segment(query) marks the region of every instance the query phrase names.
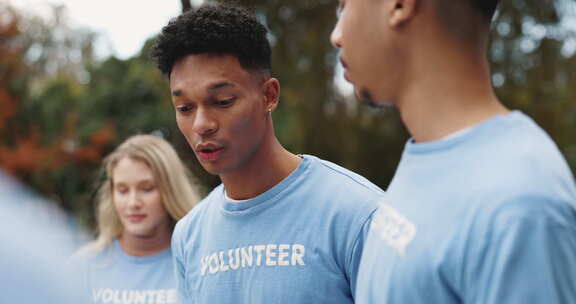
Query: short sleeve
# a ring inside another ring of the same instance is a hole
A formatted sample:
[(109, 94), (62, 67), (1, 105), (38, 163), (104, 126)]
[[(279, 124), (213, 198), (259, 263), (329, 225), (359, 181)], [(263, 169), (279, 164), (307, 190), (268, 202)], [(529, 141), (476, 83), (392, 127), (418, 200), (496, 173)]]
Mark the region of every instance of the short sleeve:
[(351, 252), (349, 260), (349, 265), (347, 269), (347, 276), (349, 280), (351, 292), (354, 299), (356, 298), (356, 287), (358, 275), (358, 272), (363, 251), (366, 238), (370, 229), (370, 225), (375, 212), (374, 210), (371, 214), (363, 224), (354, 242)]
[(576, 218), (574, 207), (568, 202), (552, 202), (536, 198), (524, 198), (523, 201), (516, 201), (499, 210), (482, 236), (476, 235), (476, 239), (480, 246), (470, 245), (477, 248), (464, 262), (470, 262), (465, 275), (466, 286), (464, 295), (465, 303), (483, 304), (510, 303), (537, 304), (576, 303)]

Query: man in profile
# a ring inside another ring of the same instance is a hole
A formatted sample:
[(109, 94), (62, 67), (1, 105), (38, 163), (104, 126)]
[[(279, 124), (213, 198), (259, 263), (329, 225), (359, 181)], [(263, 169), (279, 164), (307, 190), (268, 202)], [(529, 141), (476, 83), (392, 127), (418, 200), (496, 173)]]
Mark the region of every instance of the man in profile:
[(552, 140), (534, 121), (520, 111), (509, 111), (496, 97), (491, 85), (489, 65), (486, 55), (491, 20), (497, 6), (498, 0), (341, 0), (339, 20), (332, 34), (332, 43), (340, 49), (346, 78), (354, 84), (357, 97), (363, 102), (376, 106), (390, 104), (397, 108), (412, 138), (407, 143), (396, 173), (388, 189), (390, 204), (383, 204), (374, 216), (363, 253), (356, 293), (358, 303), (417, 304), (498, 303), (576, 303), (576, 189), (573, 176), (565, 160)]

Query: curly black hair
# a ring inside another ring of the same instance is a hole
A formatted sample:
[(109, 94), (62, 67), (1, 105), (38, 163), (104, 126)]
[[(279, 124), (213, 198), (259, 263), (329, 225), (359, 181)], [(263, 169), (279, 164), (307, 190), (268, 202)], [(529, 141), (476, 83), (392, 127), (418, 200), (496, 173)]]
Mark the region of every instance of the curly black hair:
[(162, 30), (152, 49), (152, 56), (155, 60), (160, 71), (164, 74), (169, 76), (175, 62), (182, 57), (193, 54), (218, 54), (235, 56), (243, 68), (252, 72), (262, 72), (269, 75), (271, 70), (271, 48), (266, 36), (268, 30), (256, 19), (255, 15), (245, 9), (228, 4), (206, 4), (196, 8), (191, 9), (170, 21)]

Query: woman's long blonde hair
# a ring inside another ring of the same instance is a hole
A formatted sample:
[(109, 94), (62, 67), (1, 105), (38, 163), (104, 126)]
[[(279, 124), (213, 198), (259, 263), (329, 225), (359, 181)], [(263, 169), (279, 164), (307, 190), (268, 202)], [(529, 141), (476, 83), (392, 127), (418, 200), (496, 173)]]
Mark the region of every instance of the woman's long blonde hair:
[(113, 240), (120, 237), (124, 230), (114, 206), (112, 193), (113, 189), (113, 170), (120, 160), (126, 157), (145, 162), (153, 172), (160, 191), (162, 202), (167, 212), (175, 223), (189, 212), (196, 203), (200, 200), (199, 187), (197, 183), (193, 182), (192, 177), (172, 146), (166, 141), (157, 136), (149, 135), (136, 135), (129, 138), (124, 142), (104, 160), (103, 167), (107, 176), (98, 191), (98, 202), (96, 214), (97, 228), (97, 239), (79, 251), (83, 253), (96, 253), (110, 245)]

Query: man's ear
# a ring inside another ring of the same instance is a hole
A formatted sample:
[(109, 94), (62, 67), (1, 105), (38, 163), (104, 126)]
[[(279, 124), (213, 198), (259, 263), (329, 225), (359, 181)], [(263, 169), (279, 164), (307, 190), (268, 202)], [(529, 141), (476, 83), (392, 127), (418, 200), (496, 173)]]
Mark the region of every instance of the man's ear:
[[(402, 25), (412, 19), (416, 13), (417, 8), (419, 0), (391, 0), (394, 6), (391, 11), (389, 22), (390, 26), (395, 27)], [(458, 0), (456, 1), (462, 1)]]
[(275, 78), (270, 78), (265, 81), (262, 87), (264, 98), (264, 104), (266, 112), (270, 112), (274, 111), (277, 106), (279, 101), (280, 91), (280, 86), (279, 81)]

